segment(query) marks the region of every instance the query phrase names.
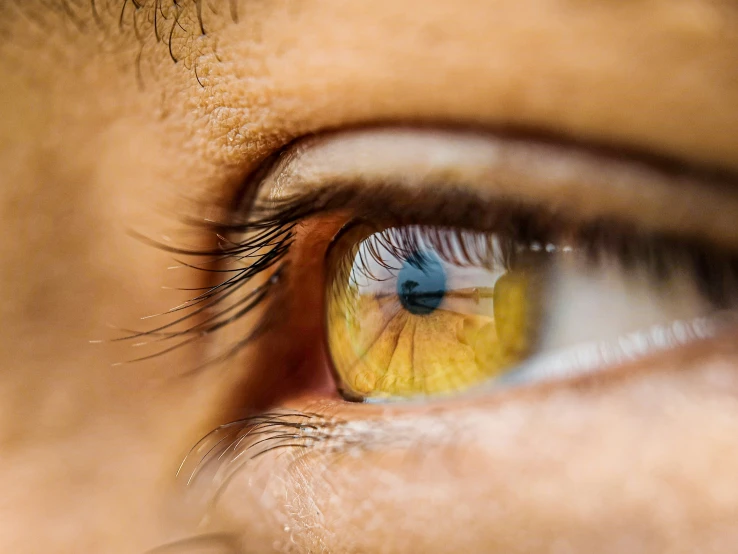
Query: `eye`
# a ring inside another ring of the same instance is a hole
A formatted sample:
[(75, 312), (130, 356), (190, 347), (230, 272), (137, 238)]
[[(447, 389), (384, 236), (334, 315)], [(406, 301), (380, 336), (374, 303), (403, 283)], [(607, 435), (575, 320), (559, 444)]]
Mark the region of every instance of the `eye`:
[[(699, 271), (705, 260), (672, 245), (655, 243), (646, 237), (619, 237), (611, 230), (608, 241), (594, 239), (591, 233), (573, 240), (573, 231), (526, 234), (526, 238), (509, 234), (474, 232), (444, 227), (408, 226), (371, 231), (363, 224), (343, 233), (331, 248), (327, 292), (327, 334), (330, 354), (343, 397), (359, 401), (400, 399), (456, 393), (482, 384), (497, 385), (536, 381), (596, 370), (648, 351), (684, 343), (711, 334), (710, 326), (726, 297), (733, 298), (732, 288), (713, 299), (703, 287), (715, 278), (718, 287), (734, 287), (735, 279), (731, 265), (714, 257), (710, 260), (715, 274), (706, 281)], [(629, 253), (611, 243), (616, 239), (624, 241)]]
[[(361, 462), (381, 465), (385, 448), (436, 448), (465, 426), (481, 421), (472, 441), (484, 441), (486, 426), (504, 411), (505, 389), (529, 387), (534, 393), (521, 410), (535, 409), (543, 391), (577, 395), (580, 376), (616, 374), (617, 367), (665, 351), (684, 354), (692, 343), (724, 338), (734, 342), (738, 276), (734, 222), (738, 216), (735, 182), (678, 169), (668, 170), (567, 145), (554, 145), (462, 131), (396, 130), (372, 129), (307, 138), (266, 162), (247, 184), (244, 199), (224, 225), (217, 225), (218, 247), (202, 253), (200, 264), (215, 280), (183, 307), (197, 323), (174, 311), (175, 325), (188, 324), (184, 332), (162, 325), (154, 330), (155, 344), (209, 339), (212, 359), (248, 376), (249, 400), (238, 399), (238, 416), (204, 436), (181, 463), (180, 472), (188, 483), (204, 483), (217, 503), (246, 468), (262, 459), (268, 475), (281, 457), (323, 470), (326, 457), (356, 452)], [(626, 375), (637, 375), (658, 364), (638, 363)], [(610, 379), (586, 379), (595, 386), (606, 386)], [(435, 434), (416, 438), (427, 427)]]
[(363, 402), (434, 398), (571, 377), (604, 370), (667, 349), (734, 330), (738, 269), (734, 225), (738, 212), (735, 183), (728, 177), (648, 164), (566, 145), (555, 145), (465, 131), (371, 129), (307, 138), (267, 161), (248, 183), (243, 201), (225, 224), (216, 226), (219, 247), (202, 252), (169, 249), (176, 253), (203, 256), (199, 267), (215, 277), (211, 287), (171, 312), (174, 321), (123, 340), (153, 336), (152, 346), (175, 343), (163, 351), (214, 336), (212, 362), (224, 361), (255, 342), (250, 365), (268, 364), (270, 371), (260, 374), (259, 405), (246, 407), (250, 412), (283, 405), (293, 397), (340, 394), (347, 400)]
[(534, 347), (541, 320), (540, 297), (546, 253), (535, 252), (489, 234), (458, 231), (454, 229), (416, 226), (395, 227), (368, 234), (361, 225), (342, 235), (332, 248), (327, 295), (327, 330), (329, 350), (344, 396), (360, 400), (450, 393), (460, 391), (500, 376), (526, 358)]
[[(298, 337), (294, 359), (304, 360), (311, 343), (326, 341), (325, 361), (302, 365), (331, 367), (337, 389), (345, 399), (362, 402), (436, 398), (492, 388), (566, 378), (605, 369), (722, 332), (735, 305), (737, 280), (731, 217), (737, 205), (729, 187), (581, 150), (461, 133), (370, 131), (310, 139), (281, 158), (262, 181), (256, 213), (278, 213), (277, 219), (304, 221), (308, 230), (296, 236), (289, 271), (291, 283), (325, 291), (322, 303), (297, 301), (282, 310), (301, 323), (284, 333)], [(316, 259), (325, 258), (322, 271), (316, 271)], [(310, 330), (305, 321), (319, 320)]]

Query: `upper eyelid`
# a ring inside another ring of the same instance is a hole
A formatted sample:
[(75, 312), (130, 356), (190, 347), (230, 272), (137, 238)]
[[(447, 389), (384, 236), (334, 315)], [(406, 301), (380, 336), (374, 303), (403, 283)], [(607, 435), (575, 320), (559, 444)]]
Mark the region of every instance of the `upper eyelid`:
[(260, 205), (278, 205), (284, 201), (344, 187), (365, 188), (375, 194), (392, 187), (419, 197), (424, 191), (442, 188), (473, 193), (483, 203), (498, 199), (547, 208), (553, 212), (566, 214), (583, 223), (609, 219), (635, 225), (644, 231), (683, 236), (735, 247), (738, 243), (734, 225), (738, 217), (738, 180), (730, 176), (721, 176), (677, 168), (665, 168), (637, 159), (613, 156), (574, 146), (515, 138), (474, 131), (395, 128), (378, 128), (333, 133), (296, 142), (265, 168), (261, 175), (257, 200)]

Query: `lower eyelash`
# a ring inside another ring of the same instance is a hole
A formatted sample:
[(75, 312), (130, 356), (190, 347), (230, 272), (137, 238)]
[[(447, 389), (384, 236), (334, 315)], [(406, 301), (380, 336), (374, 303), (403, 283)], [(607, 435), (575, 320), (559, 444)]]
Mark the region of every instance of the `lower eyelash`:
[(281, 452), (296, 452), (309, 449), (320, 443), (331, 441), (338, 426), (345, 424), (341, 420), (314, 413), (284, 410), (279, 412), (268, 412), (222, 425), (209, 433), (195, 444), (182, 462), (177, 472), (177, 476), (185, 480), (187, 486), (193, 485), (201, 479), (206, 479), (216, 492), (210, 500), (211, 504), (217, 502), (219, 492), (227, 488), (228, 483), (246, 464), (268, 453)]
[[(380, 451), (388, 447), (401, 449), (421, 455), (430, 444), (445, 447), (454, 446), (463, 434), (463, 427), (437, 414), (431, 414), (419, 419), (416, 415), (368, 420), (358, 419), (344, 419), (318, 413), (285, 410), (264, 413), (219, 426), (195, 444), (182, 462), (176, 474), (183, 486), (199, 490), (200, 483), (206, 487), (205, 510), (215, 507), (232, 482), (248, 467), (263, 456), (284, 455), (287, 462), (283, 469), (289, 471), (307, 455), (316, 454), (322, 458), (312, 458), (313, 468), (320, 468), (321, 472), (329, 470), (332, 464), (346, 456), (357, 457), (368, 451)], [(270, 457), (267, 463), (272, 464), (275, 459)]]

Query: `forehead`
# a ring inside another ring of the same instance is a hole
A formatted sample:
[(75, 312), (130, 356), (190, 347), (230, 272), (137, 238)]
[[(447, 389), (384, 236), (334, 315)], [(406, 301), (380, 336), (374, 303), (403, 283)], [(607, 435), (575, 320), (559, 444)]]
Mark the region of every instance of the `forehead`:
[(25, 69), (65, 81), (78, 80), (80, 86), (122, 95), (120, 82), (147, 94), (151, 111), (169, 98), (166, 110), (177, 115), (182, 131), (202, 138), (200, 145), (215, 162), (246, 167), (291, 138), (328, 128), (393, 120), (440, 121), (529, 129), (642, 150), (698, 163), (737, 169), (738, 129), (738, 6), (728, 2), (640, 0), (636, 2), (557, 0), (376, 0), (371, 3), (324, 0), (217, 1), (211, 2), (160, 0), (68, 0), (60, 3), (16, 2), (3, 7), (5, 25), (25, 48), (19, 55)]

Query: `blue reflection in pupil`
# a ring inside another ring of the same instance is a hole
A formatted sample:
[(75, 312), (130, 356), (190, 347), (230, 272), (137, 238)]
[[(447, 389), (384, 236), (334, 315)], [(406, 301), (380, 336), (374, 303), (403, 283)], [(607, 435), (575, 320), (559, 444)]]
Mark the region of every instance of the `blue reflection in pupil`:
[(405, 260), (398, 275), (397, 286), (397, 292), (404, 308), (414, 315), (427, 315), (434, 311), (441, 303), (446, 292), (446, 277), (439, 258), (434, 252), (414, 252)]

